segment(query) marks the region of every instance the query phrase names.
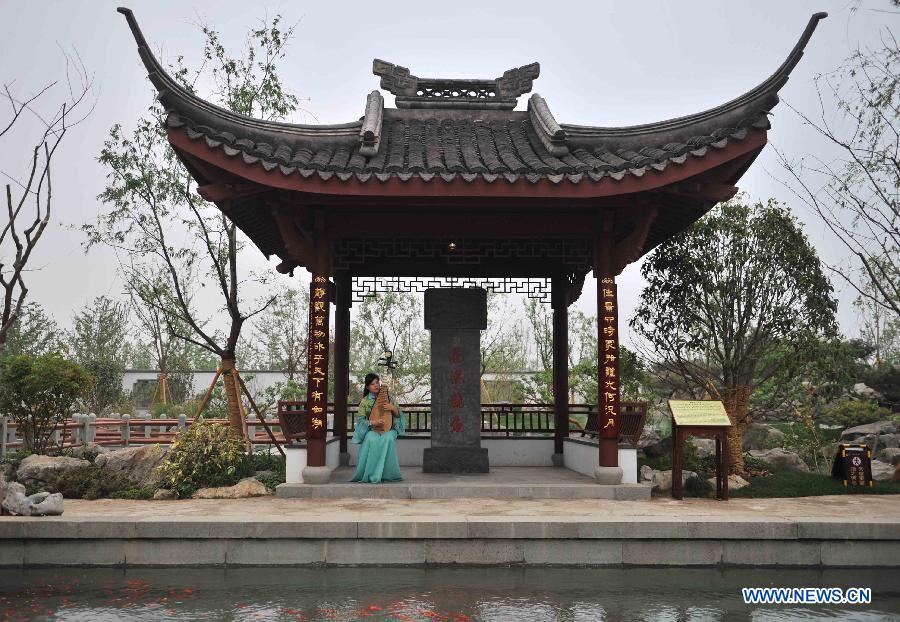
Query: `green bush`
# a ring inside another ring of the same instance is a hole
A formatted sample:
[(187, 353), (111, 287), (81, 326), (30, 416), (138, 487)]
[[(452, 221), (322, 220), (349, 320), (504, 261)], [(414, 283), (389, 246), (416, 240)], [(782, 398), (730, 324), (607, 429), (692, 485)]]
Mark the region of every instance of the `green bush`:
[(56, 425), (68, 418), (75, 404), (91, 392), (94, 382), (93, 377), (80, 366), (65, 360), (57, 354), (34, 357), (27, 355), (15, 355), (4, 358), (0, 363), (0, 411), (12, 417), (22, 436), (25, 450), (44, 454), (52, 445), (52, 435)]
[(273, 490), (280, 484), (285, 482), (285, 478), (283, 474), (275, 473), (270, 474), (257, 476), (256, 479), (265, 485), (268, 490)]
[(227, 425), (200, 419), (176, 435), (163, 463), (158, 469), (163, 481), (163, 487), (171, 489), (180, 497), (188, 497), (199, 488), (233, 485), (249, 472), (249, 462), (245, 455), (243, 441), (230, 432)]
[(820, 420), (829, 424), (842, 426), (848, 428), (884, 420), (889, 420), (893, 418), (893, 414), (889, 409), (881, 407), (873, 402), (849, 400), (842, 400), (828, 406), (821, 414)]
[(695, 497), (708, 497), (713, 490), (713, 485), (706, 479), (702, 477), (692, 476), (685, 481), (684, 488), (684, 492), (686, 496)]
[(114, 493), (134, 486), (128, 479), (120, 475), (114, 474), (94, 465), (87, 465), (62, 472), (56, 479), (47, 486), (42, 488), (50, 492), (61, 492), (64, 498), (76, 498), (92, 500), (110, 496)]

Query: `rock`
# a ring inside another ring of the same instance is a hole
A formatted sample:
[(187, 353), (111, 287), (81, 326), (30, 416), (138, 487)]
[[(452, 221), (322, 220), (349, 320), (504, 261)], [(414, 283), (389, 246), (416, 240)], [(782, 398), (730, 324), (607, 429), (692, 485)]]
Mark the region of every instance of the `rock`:
[(47, 492), (42, 492), (29, 496), (25, 496), (25, 486), (18, 482), (10, 482), (7, 486), (6, 494), (2, 502), (2, 508), (15, 515), (26, 516), (61, 515), (63, 511), (63, 496), (59, 493), (51, 494)]
[(46, 497), (39, 501), (33, 499), (39, 495), (35, 495), (29, 497), (30, 501), (31, 515), (36, 516), (63, 515), (63, 497), (61, 493), (55, 493), (51, 494), (45, 493), (37, 493)]
[(34, 454), (23, 459), (18, 468), (16, 476), (17, 480), (23, 484), (40, 485), (50, 483), (60, 474), (69, 470), (90, 465), (87, 460), (62, 456), (51, 456)]
[(872, 472), (872, 477), (874, 481), (883, 482), (891, 481), (892, 478), (895, 473), (895, 467), (889, 463), (878, 460), (872, 460), (871, 464)]
[(146, 445), (148, 446), (129, 447), (96, 456), (95, 464), (108, 471), (124, 476), (137, 487), (153, 487), (159, 483), (160, 477), (155, 470), (165, 457), (165, 450), (155, 445)]
[(96, 456), (110, 452), (111, 450), (103, 446), (96, 443), (88, 443), (73, 448), (67, 451), (68, 455), (75, 458), (83, 459), (87, 459), (86, 456)]
[(857, 440), (868, 435), (873, 435), (896, 434), (898, 431), (898, 424), (893, 421), (881, 421), (873, 423), (862, 425), (847, 429), (842, 432), (840, 437), (842, 442), (857, 442)]
[(886, 448), (900, 448), (900, 434), (884, 434), (877, 436), (881, 447)]
[[(642, 476), (649, 474), (651, 478), (643, 480), (651, 482), (652, 488), (657, 489), (661, 492), (671, 491), (672, 487), (672, 470), (667, 470), (661, 471), (650, 469), (646, 464), (642, 469)], [(682, 484), (686, 483), (691, 477), (697, 477), (693, 471), (682, 471)], [(649, 472), (644, 470), (649, 468)]]
[(891, 480), (893, 482), (900, 482), (900, 464), (898, 464), (895, 469), (894, 473)]
[[(734, 474), (728, 475), (728, 483), (729, 491), (738, 490), (749, 485), (749, 482), (741, 476)], [(714, 491), (716, 484), (716, 478), (712, 477), (707, 480), (712, 486)]]
[(698, 457), (715, 456), (715, 439), (703, 438), (695, 438), (691, 437), (688, 442), (692, 444), (696, 448)]
[(653, 477), (654, 470), (648, 465), (643, 465), (640, 470), (640, 481), (644, 482), (645, 481), (652, 481)]
[(872, 401), (880, 401), (884, 399), (883, 394), (863, 383), (855, 383), (851, 389), (851, 393), (861, 398)]
[(900, 464), (900, 448), (891, 447), (882, 449), (878, 454), (877, 459), (892, 465)]
[(775, 447), (781, 447), (785, 434), (773, 426), (765, 424), (755, 423), (748, 426), (744, 431), (742, 437), (742, 450), (745, 452), (752, 450), (763, 450)]
[(671, 454), (672, 442), (671, 436), (662, 438), (659, 432), (653, 429), (645, 428), (638, 442), (638, 449), (643, 450), (645, 456), (650, 457), (656, 457)]
[(228, 487), (202, 488), (194, 493), (193, 498), (200, 499), (226, 499), (241, 498), (257, 496), (262, 496), (270, 494), (266, 486), (251, 476), (250, 478), (243, 479), (233, 486)]
[(819, 453), (829, 464), (832, 463), (837, 452), (838, 443), (830, 443), (823, 446), (819, 449)]
[(756, 458), (765, 462), (776, 468), (805, 472), (809, 472), (809, 468), (801, 458), (795, 453), (776, 448), (765, 450), (752, 450), (748, 452), (752, 458)]
[(169, 489), (164, 489), (162, 488), (155, 491), (153, 498), (155, 500), (174, 500), (178, 498), (175, 492)]
[(0, 470), (0, 505), (6, 496), (7, 487), (7, 483), (6, 479), (5, 472), (1, 467)]

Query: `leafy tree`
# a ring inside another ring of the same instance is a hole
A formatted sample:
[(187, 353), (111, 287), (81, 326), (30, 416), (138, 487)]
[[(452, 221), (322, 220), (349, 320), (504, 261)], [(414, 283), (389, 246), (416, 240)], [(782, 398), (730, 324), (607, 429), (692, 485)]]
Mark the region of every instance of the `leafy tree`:
[[(589, 403), (595, 402), (598, 395), (598, 341), (596, 316), (586, 314), (576, 309), (570, 309), (568, 355), (570, 401), (576, 401), (579, 397)], [(552, 309), (536, 300), (529, 300), (526, 309), (526, 317), (531, 327), (535, 345), (537, 372), (526, 381), (526, 399), (548, 404), (553, 401), (552, 380)], [(639, 357), (624, 346), (620, 346), (620, 366), (622, 399), (642, 399), (647, 381), (646, 369)]]
[[(87, 246), (102, 243), (117, 249), (127, 258), (123, 266), (124, 277), (131, 290), (142, 291), (141, 299), (159, 311), (170, 333), (217, 356), (224, 370), (234, 367), (243, 324), (268, 306), (274, 298), (267, 295), (249, 306), (241, 294), (247, 282), (266, 283), (266, 276), (246, 270), (240, 258), (245, 238), (221, 211), (198, 197), (192, 177), (167, 144), (161, 105), (154, 103), (129, 136), (118, 123), (112, 127), (99, 159), (106, 171), (108, 185), (99, 197), (108, 208), (95, 224), (86, 224)], [(211, 79), (214, 101), (234, 112), (263, 119), (282, 120), (297, 109), (298, 98), (284, 90), (277, 70), (294, 29), (282, 30), (278, 17), (249, 31), (242, 54), (234, 55), (224, 48), (216, 31), (203, 24), (205, 62), (197, 72), (190, 72), (179, 57), (171, 70), (175, 79), (189, 91), (197, 80)], [(231, 373), (224, 376), (230, 430), (241, 435), (240, 388)], [(203, 314), (193, 303), (191, 295), (198, 284), (219, 293), (219, 307), (211, 314)], [(158, 282), (155, 277), (164, 274), (164, 282)]]
[(71, 355), (76, 362), (95, 378), (90, 391), (83, 402), (87, 412), (99, 414), (106, 408), (118, 402), (122, 395), (122, 381), (127, 361), (129, 314), (127, 304), (114, 301), (107, 297), (100, 296), (86, 306), (73, 317), (73, 329), (69, 338)]
[[(351, 368), (362, 375), (370, 371), (384, 375), (381, 369), (377, 367), (377, 360), (387, 351), (391, 351), (398, 365), (394, 373), (397, 384), (396, 394), (404, 401), (415, 402), (427, 400), (430, 393), (430, 339), (422, 324), (422, 301), (419, 295), (408, 293), (386, 292), (367, 298), (353, 309), (357, 311), (351, 323)], [(351, 386), (351, 400), (358, 395), (356, 387)]]
[(289, 288), (281, 293), (269, 307), (258, 316), (254, 324), (255, 341), (261, 345), (260, 367), (282, 370), (289, 381), (293, 382), (306, 375), (306, 366), (308, 331), (309, 294), (307, 290)]
[(0, 361), (0, 411), (12, 417), (22, 435), (25, 451), (43, 454), (53, 446), (52, 437), (55, 427), (66, 420), (71, 414), (75, 403), (89, 395), (93, 384), (93, 377), (78, 365), (65, 360), (57, 354), (51, 354), (34, 357), (22, 354), (9, 356)]
[[(21, 149), (26, 164), (23, 176), (2, 171), (3, 175), (15, 183), (5, 185), (5, 209), (7, 222), (0, 229), (0, 330), (0, 354), (4, 350), (10, 331), (23, 311), (28, 291), (25, 279), (30, 258), (50, 221), (53, 195), (51, 168), (58, 148), (70, 129), (89, 115), (93, 107), (91, 100), (92, 80), (82, 63), (65, 53), (65, 85), (56, 81), (48, 82), (33, 95), (21, 99), (11, 91), (12, 83), (4, 84), (3, 91), (11, 110), (9, 117), (0, 120), (0, 147), (6, 154)], [(24, 119), (36, 122), (37, 132), (30, 132)], [(42, 106), (52, 94), (55, 99), (50, 106)]]
[(779, 153), (784, 168), (789, 175), (788, 188), (823, 220), (829, 230), (850, 253), (854, 262), (854, 269), (835, 267), (833, 271), (870, 304), (881, 308), (895, 319), (900, 318), (900, 211), (898, 207), (898, 190), (900, 186), (900, 121), (900, 46), (890, 29), (883, 29), (880, 48), (858, 49), (834, 71), (815, 78), (820, 101), (835, 103), (838, 113), (836, 120), (824, 103), (815, 114), (792, 109), (823, 138), (829, 148), (836, 151), (838, 157), (811, 155), (795, 163)]
[(34, 356), (63, 351), (62, 334), (55, 321), (41, 306), (34, 302), (23, 304), (21, 313), (11, 325), (6, 335), (5, 354), (26, 354)]
[[(723, 400), (732, 424), (728, 437), (732, 470), (743, 472), (741, 438), (748, 421), (748, 400), (756, 387), (779, 374), (787, 376), (785, 365), (801, 365), (814, 351), (819, 339), (836, 333), (836, 302), (817, 256), (796, 219), (778, 202), (747, 204), (743, 195), (719, 205), (683, 233), (658, 247), (645, 261), (641, 271), (647, 282), (631, 325), (648, 345), (647, 358), (672, 380), (678, 381), (680, 390), (692, 397), (710, 395)], [(787, 357), (773, 357), (769, 354), (781, 347), (792, 354)]]

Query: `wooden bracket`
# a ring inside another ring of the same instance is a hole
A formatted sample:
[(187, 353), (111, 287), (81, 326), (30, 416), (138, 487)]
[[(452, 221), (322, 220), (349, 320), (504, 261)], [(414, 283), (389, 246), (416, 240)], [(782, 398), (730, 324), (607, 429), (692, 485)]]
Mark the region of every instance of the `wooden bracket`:
[(613, 274), (619, 275), (626, 266), (640, 258), (644, 246), (653, 222), (658, 214), (658, 206), (654, 204), (644, 208), (644, 213), (630, 234), (624, 239), (615, 245), (613, 252)]

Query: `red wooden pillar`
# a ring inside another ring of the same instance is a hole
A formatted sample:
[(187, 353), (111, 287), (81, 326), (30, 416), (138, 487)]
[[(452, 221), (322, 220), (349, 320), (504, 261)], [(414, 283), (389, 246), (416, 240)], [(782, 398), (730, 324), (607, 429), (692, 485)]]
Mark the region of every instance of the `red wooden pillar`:
[(553, 383), (554, 405), (554, 455), (554, 464), (562, 465), (563, 441), (568, 435), (568, 394), (569, 390), (568, 379), (568, 325), (566, 279), (559, 275), (552, 278), (551, 287), (551, 292), (553, 343)]
[(619, 409), (620, 393), (620, 377), (617, 298), (616, 285), (613, 276), (601, 276), (598, 280), (598, 292), (599, 378), (598, 387), (600, 454), (600, 466), (614, 467), (618, 466)]
[(307, 419), (308, 423), (307, 438), (307, 467), (326, 467), (326, 454), (325, 450), (327, 421), (328, 381), (327, 377), (329, 342), (329, 284), (327, 275), (314, 272), (310, 287), (307, 392)]
[(348, 442), (347, 434), (348, 428), (349, 365), (350, 314), (351, 300), (351, 275), (344, 270), (335, 274), (335, 288), (336, 292), (335, 309), (335, 344), (334, 348), (335, 358), (334, 362), (335, 376), (334, 405), (334, 433), (339, 439), (339, 449), (341, 456), (341, 465), (346, 461), (349, 465)]

